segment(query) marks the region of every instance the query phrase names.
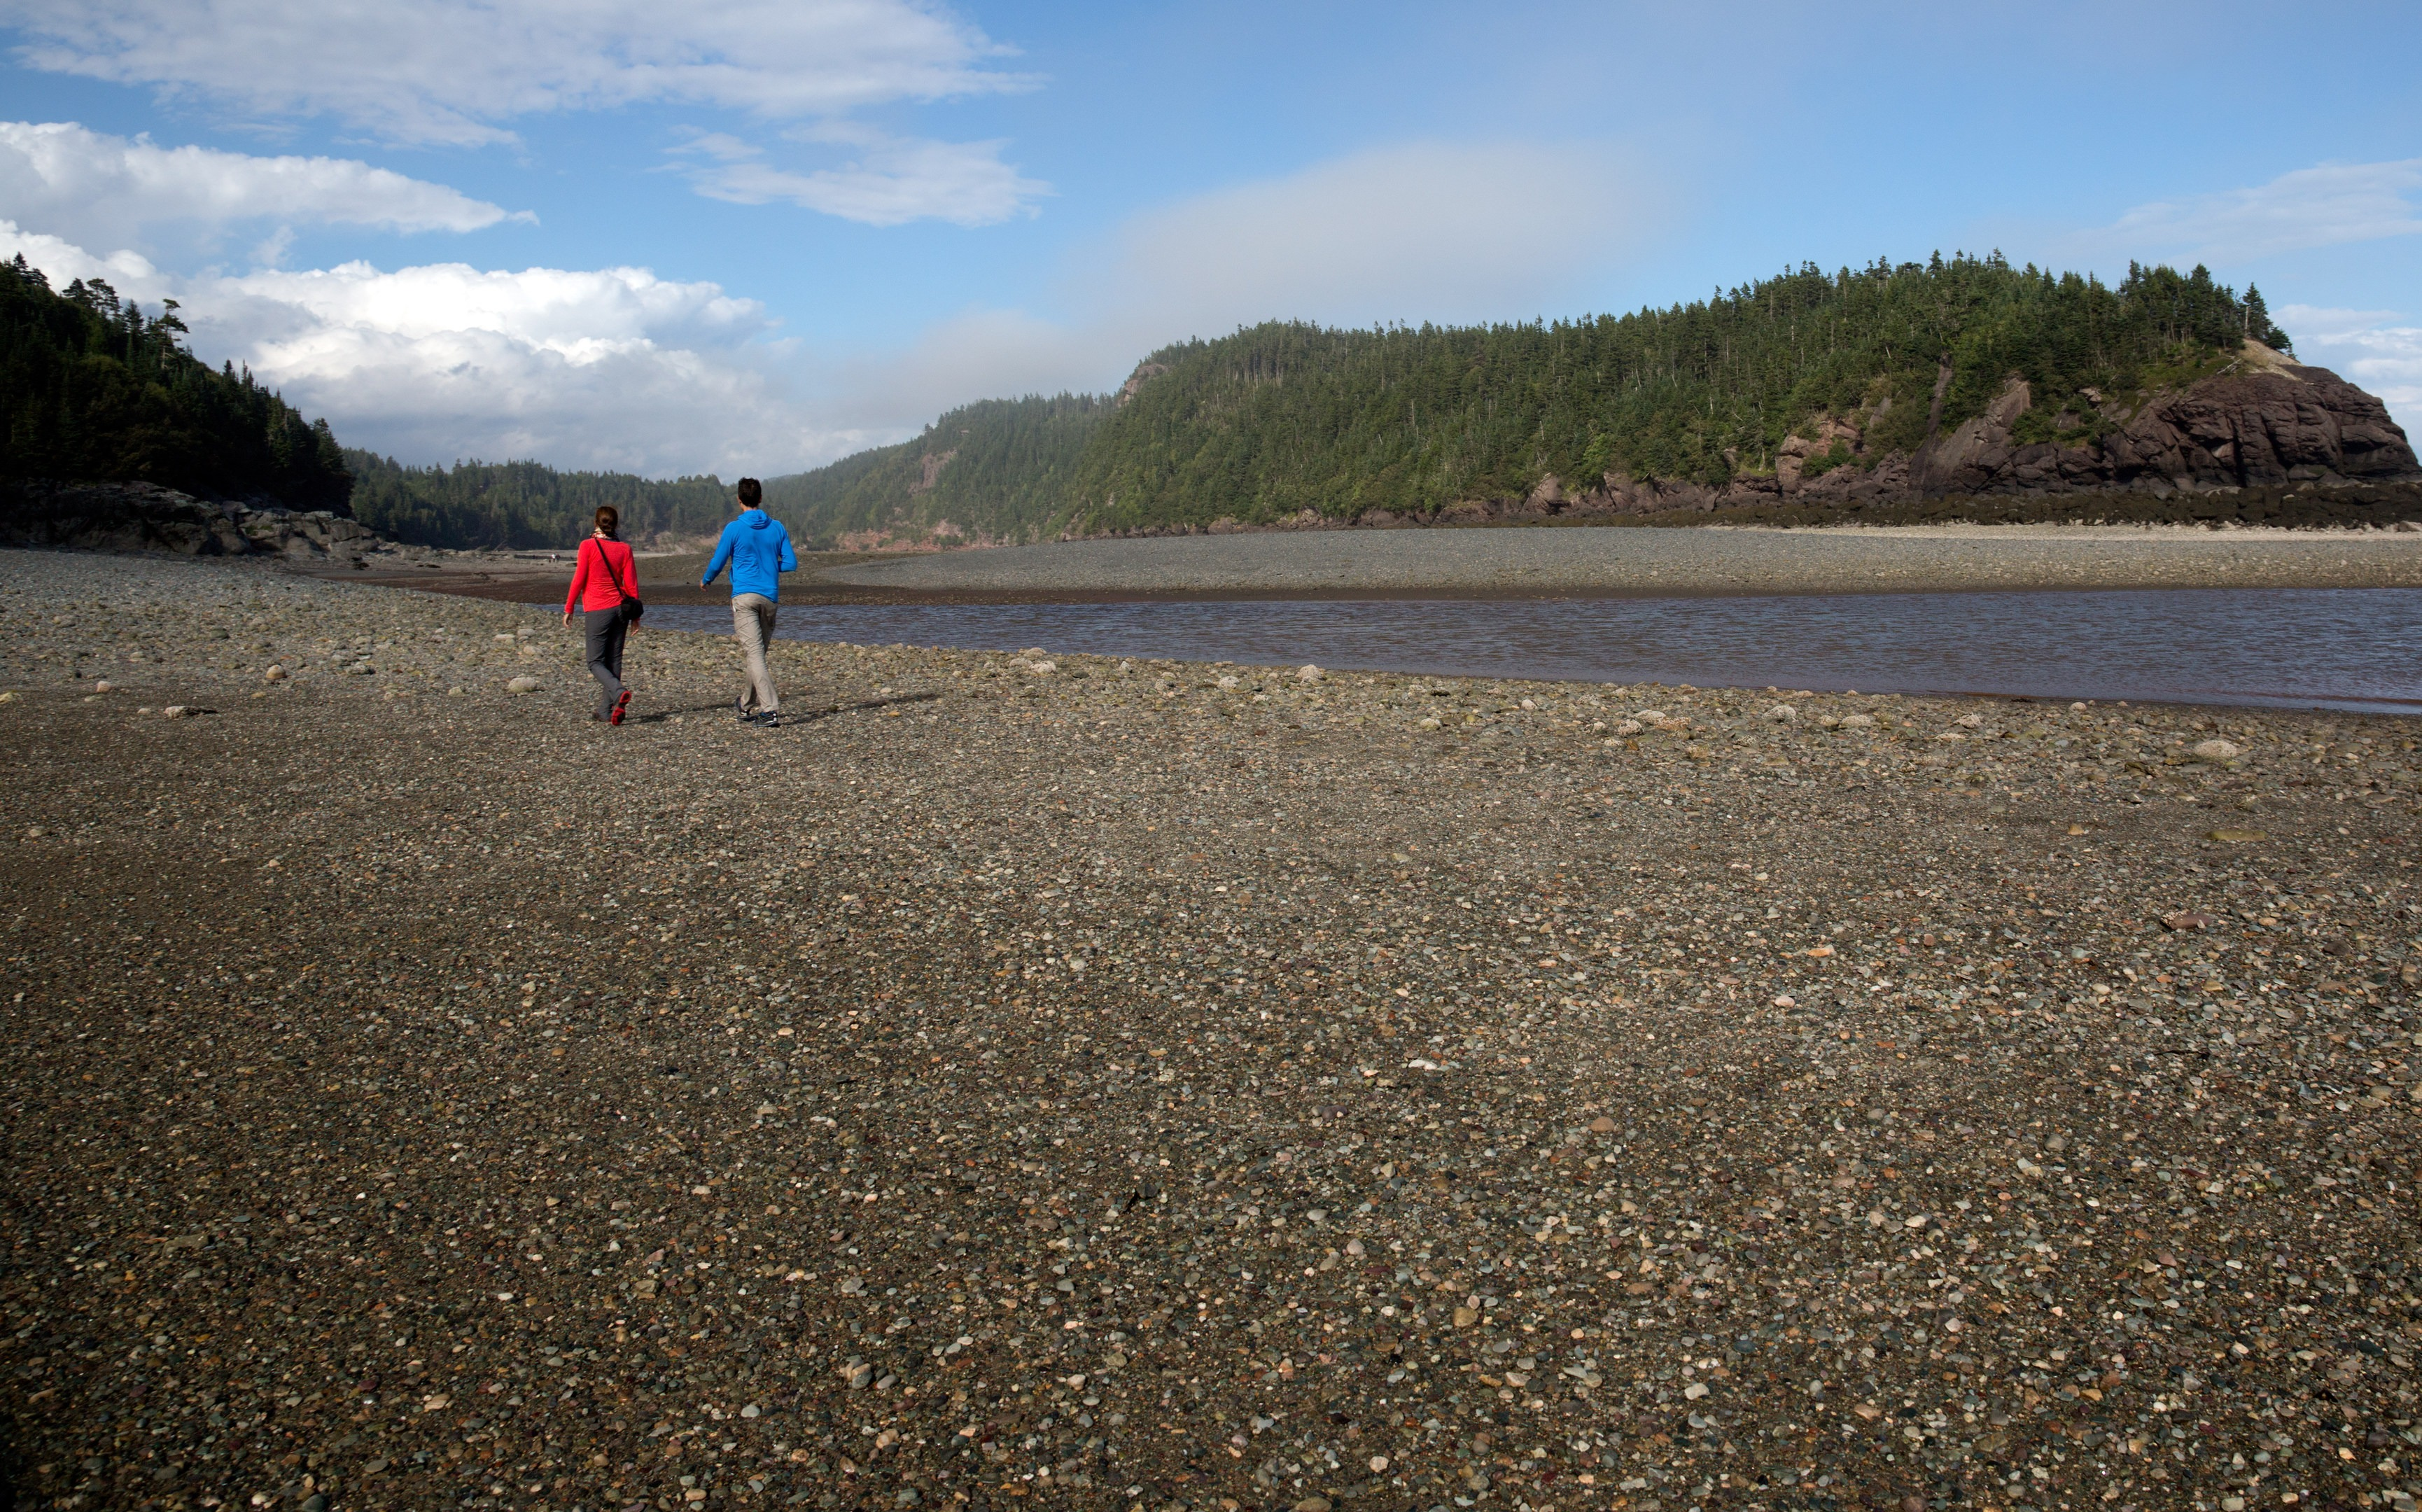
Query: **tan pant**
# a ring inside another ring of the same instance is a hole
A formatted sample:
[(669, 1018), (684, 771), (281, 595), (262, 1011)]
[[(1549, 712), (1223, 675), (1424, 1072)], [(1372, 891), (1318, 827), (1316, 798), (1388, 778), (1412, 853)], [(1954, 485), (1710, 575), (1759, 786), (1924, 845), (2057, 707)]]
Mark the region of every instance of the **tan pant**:
[(748, 685), (742, 698), (743, 708), (769, 714), (778, 712), (779, 701), (767, 662), (767, 653), (775, 635), (778, 604), (760, 594), (741, 593), (731, 600), (736, 637), (745, 655)]

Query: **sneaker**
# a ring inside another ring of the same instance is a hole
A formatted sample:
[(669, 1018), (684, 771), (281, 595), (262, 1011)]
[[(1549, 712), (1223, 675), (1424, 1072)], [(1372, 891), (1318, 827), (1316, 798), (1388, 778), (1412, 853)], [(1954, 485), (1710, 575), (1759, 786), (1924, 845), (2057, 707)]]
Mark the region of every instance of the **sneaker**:
[(772, 729), (779, 727), (779, 717), (778, 713), (761, 711), (749, 717), (749, 722), (763, 728)]
[(631, 697), (630, 689), (625, 688), (620, 694), (608, 717), (608, 723), (618, 726), (623, 721)]
[(754, 717), (754, 712), (749, 706), (747, 701), (747, 694), (735, 698), (732, 708), (735, 717), (743, 722), (750, 722)]

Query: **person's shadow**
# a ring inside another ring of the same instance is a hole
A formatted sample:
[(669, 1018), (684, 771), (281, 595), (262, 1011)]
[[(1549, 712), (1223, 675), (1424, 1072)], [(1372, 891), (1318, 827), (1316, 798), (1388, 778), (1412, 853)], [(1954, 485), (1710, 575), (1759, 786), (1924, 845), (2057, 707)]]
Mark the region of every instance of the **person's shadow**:
[[(781, 727), (815, 722), (848, 714), (940, 701), (942, 694), (933, 692), (899, 695), (808, 708), (786, 705), (780, 715)], [(729, 702), (708, 705), (684, 707), (626, 716), (624, 723), (630, 725), (664, 723), (675, 716), (729, 714), (732, 708)]]

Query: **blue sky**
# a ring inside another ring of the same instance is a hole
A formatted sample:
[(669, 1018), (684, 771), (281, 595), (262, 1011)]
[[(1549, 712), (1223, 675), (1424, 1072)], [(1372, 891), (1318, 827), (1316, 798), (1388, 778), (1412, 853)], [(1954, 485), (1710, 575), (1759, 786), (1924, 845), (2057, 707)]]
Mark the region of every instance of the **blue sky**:
[(2410, 429), (2422, 415), (2422, 11), (2404, 5), (921, 5), (909, 0), (731, 0), (488, 5), (432, 0), (0, 0), (0, 256), (20, 250), (60, 278), (98, 273), (142, 300), (182, 299), (202, 354), (247, 361), (350, 441), (421, 462), (512, 456), (649, 472), (780, 473), (911, 433), (947, 406), (999, 393), (1114, 386), (1153, 346), (1276, 316), (1340, 323), (1521, 320), (1681, 301), (1808, 260), (1828, 267), (1961, 248), (2115, 275), (2131, 259), (2208, 263), (2229, 283), (2257, 282), (2302, 353), (2383, 392)]

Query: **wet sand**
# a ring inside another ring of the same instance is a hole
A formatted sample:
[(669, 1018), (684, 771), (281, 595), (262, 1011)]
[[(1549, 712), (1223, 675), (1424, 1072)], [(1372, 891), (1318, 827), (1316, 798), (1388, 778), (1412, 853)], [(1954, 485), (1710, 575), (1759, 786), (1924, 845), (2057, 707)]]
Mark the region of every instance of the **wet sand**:
[(1072, 543), (931, 555), (836, 567), (821, 575), (824, 583), (898, 592), (1170, 596), (1663, 596), (1990, 590), (2422, 586), (2422, 533), (2202, 530), (2176, 528), (1962, 527), (1810, 530), (1715, 528), (1555, 528), (1280, 532)]

